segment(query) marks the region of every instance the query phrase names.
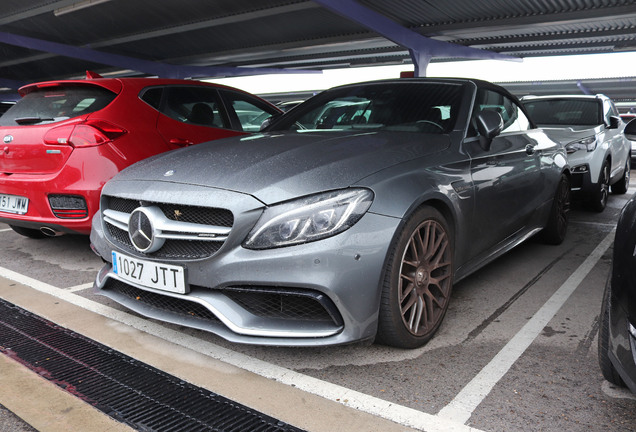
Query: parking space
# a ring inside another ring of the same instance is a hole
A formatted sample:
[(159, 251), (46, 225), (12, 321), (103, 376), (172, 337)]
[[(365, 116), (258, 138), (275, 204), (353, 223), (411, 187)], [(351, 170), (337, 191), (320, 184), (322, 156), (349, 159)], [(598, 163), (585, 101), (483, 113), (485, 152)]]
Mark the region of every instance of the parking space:
[[(611, 195), (604, 213), (594, 213), (578, 206), (573, 207), (567, 240), (559, 246), (547, 246), (532, 239), (456, 285), (447, 315), (437, 335), (422, 349), (400, 350), (378, 345), (353, 345), (317, 348), (285, 348), (236, 345), (208, 333), (144, 319), (93, 293), (91, 286), (102, 261), (91, 252), (87, 236), (65, 236), (41, 240), (27, 239), (16, 234), (6, 225), (0, 224), (0, 297), (46, 318), (199, 385), (310, 431), (336, 430), (335, 425), (349, 424), (348, 430), (385, 430), (582, 431), (593, 430), (616, 431), (636, 430), (636, 397), (603, 381), (598, 365), (596, 348), (602, 292), (610, 266), (613, 232), (621, 208), (636, 190), (634, 180), (626, 195)], [(0, 404), (7, 406), (19, 389), (2, 387)]]

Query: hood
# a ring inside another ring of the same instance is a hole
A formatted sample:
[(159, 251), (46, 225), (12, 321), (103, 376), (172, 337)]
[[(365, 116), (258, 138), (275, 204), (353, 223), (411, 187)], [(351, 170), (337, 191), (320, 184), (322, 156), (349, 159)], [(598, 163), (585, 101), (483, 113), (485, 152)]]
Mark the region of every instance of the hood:
[(158, 155), (142, 161), (124, 170), (115, 177), (114, 181), (144, 180), (191, 184), (234, 191), (251, 195), (268, 204), (327, 190), (347, 187), (374, 173), (391, 166), (440, 151), (449, 147), (449, 136), (402, 132), (398, 133), (380, 132), (329, 132), (298, 133), (294, 132), (262, 134), (213, 141)]
[(542, 127), (543, 130), (549, 138), (562, 144), (562, 145), (566, 145), (574, 141), (599, 134), (605, 126), (600, 125), (595, 127), (583, 126), (557, 127)]

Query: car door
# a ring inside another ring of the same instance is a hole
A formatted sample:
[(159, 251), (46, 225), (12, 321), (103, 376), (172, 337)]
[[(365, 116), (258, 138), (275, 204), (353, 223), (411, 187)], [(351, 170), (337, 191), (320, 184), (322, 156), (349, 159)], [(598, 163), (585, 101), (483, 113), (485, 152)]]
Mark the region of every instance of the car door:
[(157, 129), (171, 149), (177, 148), (212, 140), (243, 134), (241, 129), (233, 130), (231, 122), (224, 107), (217, 89), (212, 87), (193, 86), (164, 86), (159, 107), (160, 114), (157, 121)]
[(475, 136), (466, 140), (465, 148), (471, 159), (471, 173), (475, 194), (475, 201), (473, 219), (474, 240), (470, 247), (472, 251), (471, 256), (484, 253), (516, 233), (520, 232), (527, 226), (545, 194), (541, 170), (542, 143), (535, 137), (529, 121), (520, 107), (508, 97), (492, 90), (480, 89), (478, 93), (473, 113), (473, 124), (476, 117), (482, 110), (492, 110), (497, 112), (503, 117), (504, 125), (501, 133), (493, 139), (489, 149), (485, 149), (481, 146), (476, 128), (472, 128)]
[(618, 127), (609, 127), (612, 123), (611, 117), (621, 118), (620, 117), (617, 109), (611, 100), (604, 100), (603, 109), (604, 119), (606, 127), (604, 131), (605, 139), (609, 146), (612, 157), (611, 175), (612, 181), (623, 175), (623, 170), (628, 159), (630, 157), (631, 145), (627, 139), (623, 136), (624, 124), (620, 121)]

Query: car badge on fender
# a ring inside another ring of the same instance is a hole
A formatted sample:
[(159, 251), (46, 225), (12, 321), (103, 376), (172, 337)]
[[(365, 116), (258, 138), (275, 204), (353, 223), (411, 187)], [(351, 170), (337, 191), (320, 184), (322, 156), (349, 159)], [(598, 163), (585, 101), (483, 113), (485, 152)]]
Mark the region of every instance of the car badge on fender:
[(172, 176), (176, 173), (175, 172), (174, 170), (170, 170), (164, 173), (165, 178), (166, 177)]
[(13, 141), (14, 137), (11, 135), (5, 135), (3, 139), (3, 142), (6, 144), (11, 143)]

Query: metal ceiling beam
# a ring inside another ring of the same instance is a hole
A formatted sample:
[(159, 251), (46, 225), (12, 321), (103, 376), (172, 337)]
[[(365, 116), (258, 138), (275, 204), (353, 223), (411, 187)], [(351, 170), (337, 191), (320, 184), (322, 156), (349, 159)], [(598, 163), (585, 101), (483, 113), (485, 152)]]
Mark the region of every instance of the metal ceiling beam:
[(12, 89), (17, 89), (22, 86), (28, 83), (24, 82), (21, 82), (13, 80), (0, 78), (0, 87), (2, 87)]
[(520, 29), (527, 29), (523, 33), (541, 33), (555, 26), (577, 25), (583, 23), (589, 26), (606, 23), (609, 28), (612, 20), (628, 20), (636, 17), (636, 10), (633, 4), (626, 6), (607, 7), (581, 10), (538, 14), (481, 20), (461, 21), (423, 26), (417, 29), (427, 34), (434, 34), (438, 36), (447, 36), (456, 39), (472, 39), (479, 38), (479, 35), (484, 34), (491, 38), (493, 33), (499, 32), (507, 34)]
[(97, 51), (90, 49), (52, 42), (4, 32), (0, 32), (0, 42), (7, 44), (83, 60), (126, 69), (130, 69), (165, 78), (193, 78), (233, 76), (245, 76), (261, 74), (300, 73), (320, 73), (320, 71), (291, 71), (282, 69), (260, 68), (252, 68), (244, 67), (240, 68), (215, 66), (211, 67), (176, 65), (145, 60), (114, 54)]
[(97, 48), (149, 39), (187, 32), (210, 28), (224, 25), (235, 24), (247, 21), (265, 19), (273, 16), (310, 9), (318, 8), (319, 6), (311, 2), (277, 6), (259, 10), (244, 12), (239, 14), (216, 18), (209, 19), (160, 29), (147, 31), (106, 40), (104, 41), (91, 43), (91, 47)]
[(479, 59), (492, 59), (514, 61), (521, 61), (521, 59), (490, 51), (486, 51), (436, 40), (424, 36), (398, 24), (385, 16), (357, 3), (353, 0), (314, 0), (315, 2), (336, 13), (371, 29), (397, 44), (408, 49), (415, 66), (415, 76), (425, 76), (427, 66), (432, 57)]
[[(203, 20), (156, 30), (151, 30), (96, 42), (91, 42), (90, 47), (94, 49), (166, 36), (218, 26), (239, 23), (251, 20), (263, 19), (272, 16), (287, 13), (316, 8), (321, 6), (311, 2), (279, 6), (217, 18)], [(73, 5), (78, 0), (64, 0), (11, 15), (0, 20), (0, 25), (9, 23), (46, 13), (52, 12), (57, 9)], [(55, 54), (48, 53), (24, 57), (8, 61), (0, 62), (0, 67), (6, 67), (54, 57)]]
[(77, 0), (60, 0), (62, 1), (50, 2), (45, 4), (41, 6), (34, 7), (9, 15), (0, 18), (0, 25), (4, 25), (29, 18), (46, 13), (52, 12), (56, 9), (71, 6), (75, 3), (77, 3)]

